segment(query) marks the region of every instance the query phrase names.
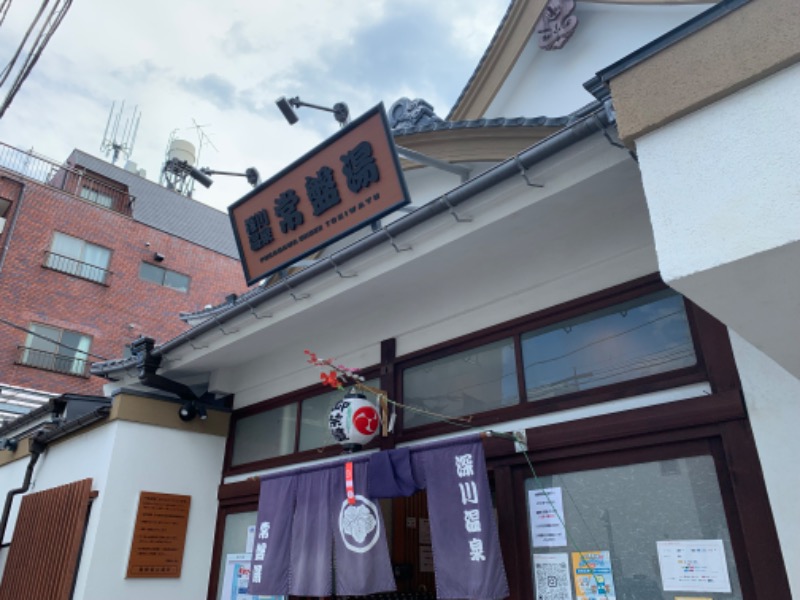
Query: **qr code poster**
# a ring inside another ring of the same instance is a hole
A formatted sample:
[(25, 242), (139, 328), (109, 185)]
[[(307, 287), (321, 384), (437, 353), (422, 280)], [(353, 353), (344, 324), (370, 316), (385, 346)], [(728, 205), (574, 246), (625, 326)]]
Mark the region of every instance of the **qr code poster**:
[(569, 558), (567, 553), (555, 553), (551, 554), (534, 554), (535, 594), (535, 600), (573, 600), (570, 578)]

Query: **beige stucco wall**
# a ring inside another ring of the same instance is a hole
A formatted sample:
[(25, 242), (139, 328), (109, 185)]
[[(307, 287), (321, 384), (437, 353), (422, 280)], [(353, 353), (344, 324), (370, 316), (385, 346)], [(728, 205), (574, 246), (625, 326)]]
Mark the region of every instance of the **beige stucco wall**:
[(644, 134), (730, 94), (800, 60), (800, 2), (796, 0), (752, 0), (745, 5), (613, 79), (610, 84), (621, 138), (628, 144)]

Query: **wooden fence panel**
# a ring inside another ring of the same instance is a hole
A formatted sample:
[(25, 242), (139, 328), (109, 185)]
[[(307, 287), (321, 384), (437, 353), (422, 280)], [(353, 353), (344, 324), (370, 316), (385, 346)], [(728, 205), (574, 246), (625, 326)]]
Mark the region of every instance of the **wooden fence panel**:
[(0, 600), (44, 599), (51, 600), (70, 600), (79, 559), (92, 491), (92, 479), (85, 479), (76, 482), (24, 496), (22, 500), (0, 588)]

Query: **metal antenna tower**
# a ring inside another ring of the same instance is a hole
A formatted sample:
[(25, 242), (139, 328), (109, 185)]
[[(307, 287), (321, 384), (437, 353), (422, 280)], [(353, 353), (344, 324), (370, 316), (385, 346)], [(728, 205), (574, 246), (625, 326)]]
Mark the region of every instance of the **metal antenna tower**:
[(125, 101), (120, 104), (119, 110), (115, 113), (116, 101), (112, 103), (106, 127), (100, 149), (107, 157), (111, 155), (111, 164), (116, 164), (121, 154), (124, 154), (126, 159), (131, 157), (142, 113), (138, 109), (138, 105), (134, 107), (132, 112), (123, 122), (122, 120), (125, 109)]

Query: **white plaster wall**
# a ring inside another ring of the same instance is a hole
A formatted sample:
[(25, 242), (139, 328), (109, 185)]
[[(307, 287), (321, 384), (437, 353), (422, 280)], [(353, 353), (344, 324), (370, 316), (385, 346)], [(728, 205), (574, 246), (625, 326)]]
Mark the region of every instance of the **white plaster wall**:
[[(212, 378), (214, 388), (235, 394), (236, 409), (319, 381), (318, 371), (305, 365), (303, 351), (307, 347), (324, 356), (333, 356), (347, 365), (362, 367), (378, 362), (380, 339), (396, 338), (398, 356), (657, 271), (657, 265), (637, 168), (625, 152), (612, 148), (599, 136), (554, 166), (539, 165), (535, 176), (548, 183), (545, 188), (528, 188), (520, 178), (491, 190), (457, 212), (474, 217), (470, 223), (458, 223), (447, 213), (397, 241), (414, 247), (410, 252), (396, 253), (391, 246), (346, 266), (345, 271), (357, 273), (357, 277), (342, 280), (333, 272), (298, 291), (311, 297), (295, 302), (291, 298), (259, 311), (273, 313), (273, 318), (257, 320), (246, 315), (226, 329), (237, 332), (210, 340), (208, 352), (213, 354), (217, 368)], [(181, 356), (176, 356), (168, 367), (181, 368)]]
[(539, 34), (534, 33), (500, 91), (488, 108), (484, 116), (488, 118), (525, 116), (525, 117), (565, 115), (593, 101), (593, 97), (583, 88), (583, 84), (599, 71), (708, 8), (711, 4), (675, 6), (639, 6), (585, 2), (577, 2), (575, 12), (580, 22), (573, 36), (561, 50), (545, 51), (538, 47)]
[(800, 281), (800, 179), (797, 175), (800, 155), (797, 133), (800, 129), (800, 113), (794, 108), (800, 93), (800, 63), (775, 74), (637, 140), (643, 182), (652, 223), (660, 271), (667, 282), (745, 338), (794, 375), (800, 377)]
[[(224, 449), (224, 438), (134, 423), (117, 421), (109, 426), (115, 428), (114, 445), (110, 458), (107, 486), (101, 492), (102, 504), (93, 510), (92, 519), (99, 523), (92, 543), (87, 539), (86, 547), (92, 550), (91, 555), (85, 553), (75, 595), (76, 600), (142, 600), (174, 600), (178, 598), (206, 598), (217, 508), (216, 493), (220, 479)], [(140, 491), (190, 495), (191, 503), (182, 572), (180, 579), (125, 579)]]
[(800, 111), (796, 110), (796, 100), (800, 95), (800, 63), (644, 136), (636, 142), (647, 200), (651, 216), (661, 271), (666, 280), (677, 279), (800, 240), (800, 147), (797, 137), (800, 126)]
[[(86, 567), (91, 563), (92, 551), (97, 534), (99, 522), (99, 511), (106, 498), (110, 458), (115, 436), (115, 428), (112, 424), (102, 426), (79, 435), (51, 445), (41, 457), (36, 465), (28, 494), (41, 491), (87, 478), (92, 478), (92, 489), (99, 492), (97, 499), (93, 502), (92, 511), (87, 525), (85, 543), (77, 581), (84, 579), (87, 572)], [(4, 499), (8, 490), (20, 487), (30, 459), (26, 458), (14, 462), (0, 468), (0, 496)], [(4, 542), (13, 541), (13, 533), (21, 501), (21, 495), (14, 498)], [(76, 600), (82, 597), (76, 594)]]
[(797, 437), (797, 425), (800, 421), (800, 381), (736, 333), (730, 330), (732, 345), (742, 383), (746, 404), (761, 463), (793, 596), (800, 599), (800, 510), (800, 471), (792, 444)]

